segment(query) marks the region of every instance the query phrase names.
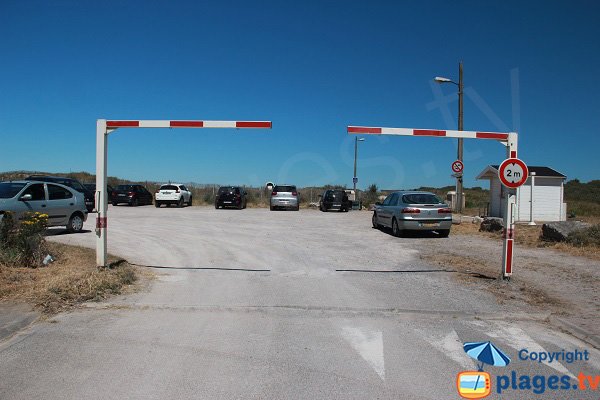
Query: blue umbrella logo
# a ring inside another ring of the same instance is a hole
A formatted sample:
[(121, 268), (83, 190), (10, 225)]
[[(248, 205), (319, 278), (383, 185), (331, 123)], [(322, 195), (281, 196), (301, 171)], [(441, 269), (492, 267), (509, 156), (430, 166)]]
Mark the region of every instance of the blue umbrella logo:
[(485, 342), (468, 342), (463, 345), (464, 350), (470, 357), (482, 363), (478, 367), (478, 371), (483, 371), (483, 365), (486, 364), (494, 366), (507, 366), (510, 362), (510, 358), (489, 341)]

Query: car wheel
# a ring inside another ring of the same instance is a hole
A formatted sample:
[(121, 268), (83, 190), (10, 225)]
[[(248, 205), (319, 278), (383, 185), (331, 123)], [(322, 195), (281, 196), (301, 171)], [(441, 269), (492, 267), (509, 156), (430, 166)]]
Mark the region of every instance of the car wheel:
[(117, 206), (119, 204), (116, 202), (112, 202), (113, 207), (114, 206)]
[(81, 232), (84, 223), (83, 218), (80, 214), (77, 213), (72, 215), (68, 222), (67, 229), (68, 231), (72, 233), (76, 233)]
[(379, 229), (379, 225), (378, 220), (376, 213), (373, 213), (372, 220), (372, 225), (374, 229)]
[(299, 211), (300, 210), (300, 206), (298, 205), (297, 205), (294, 210), (295, 211)]
[(184, 205), (184, 201), (183, 197), (181, 197), (178, 202), (177, 205), (178, 208), (182, 208)]
[(193, 199), (191, 195), (188, 202), (188, 206), (192, 207), (190, 206), (192, 206)]
[(402, 233), (402, 232), (399, 227), (398, 224), (397, 220), (394, 218), (392, 222), (392, 234), (397, 237), (400, 237)]
[(139, 204), (137, 197), (136, 199), (134, 199), (130, 202), (130, 206), (137, 207)]
[(219, 209), (219, 208), (218, 204), (215, 204), (215, 209)]
[(157, 201), (155, 201), (155, 206), (156, 208), (160, 208), (160, 203)]
[(440, 230), (438, 231), (439, 237), (444, 238), (448, 237), (450, 233), (450, 229), (446, 229), (444, 230)]
[(270, 207), (270, 211), (274, 211), (274, 208), (271, 204)]

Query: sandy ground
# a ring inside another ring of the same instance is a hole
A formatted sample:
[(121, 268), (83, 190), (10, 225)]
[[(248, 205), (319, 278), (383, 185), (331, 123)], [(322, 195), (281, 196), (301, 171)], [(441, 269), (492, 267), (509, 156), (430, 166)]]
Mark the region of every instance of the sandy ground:
[[(148, 290), (90, 305), (87, 309), (62, 314), (34, 326), (0, 346), (0, 398), (173, 399), (201, 398), (212, 399), (438, 399), (457, 398), (456, 373), (476, 368), (474, 360), (468, 357), (461, 346), (466, 342), (491, 340), (512, 359), (509, 367), (485, 367), (492, 374), (567, 375), (574, 384), (579, 373), (600, 375), (600, 352), (548, 322), (554, 308), (520, 299), (500, 296), (498, 290), (515, 291), (508, 285), (492, 291), (490, 281), (455, 271), (461, 267), (444, 250), (464, 246), (465, 251), (484, 253), (495, 266), (496, 243), (463, 237), (416, 237), (398, 238), (371, 228), (369, 212), (326, 213), (310, 210), (295, 212), (271, 212), (263, 209), (219, 210), (203, 207), (176, 209), (109, 207), (109, 251), (139, 265), (152, 266), (156, 276)], [(592, 358), (584, 362), (543, 364), (517, 358), (521, 348), (533, 351), (589, 350)], [(70, 236), (54, 229), (51, 240), (94, 247), (93, 219), (86, 223), (87, 232)], [(556, 399), (573, 398), (598, 399), (596, 391), (547, 391), (543, 398)], [(502, 393), (502, 399), (534, 398), (531, 391), (509, 390)], [(523, 255), (518, 248), (516, 274), (510, 285), (520, 282), (518, 270)]]
[[(516, 245), (515, 250), (513, 276), (510, 282), (500, 282), (482, 279), (465, 274), (460, 274), (456, 277), (471, 286), (490, 291), (498, 296), (499, 301), (525, 311), (529, 309), (550, 312), (561, 319), (569, 322), (600, 338), (600, 261), (594, 259), (569, 255), (556, 250), (541, 248), (534, 248)], [(415, 244), (428, 243), (423, 248), (422, 257), (426, 260), (434, 262), (438, 265), (451, 268), (464, 272), (474, 272), (497, 278), (501, 270), (502, 240), (470, 235), (452, 235), (452, 245), (441, 245), (439, 241), (425, 241), (421, 239), (415, 239)], [(518, 236), (519, 225), (515, 231)]]

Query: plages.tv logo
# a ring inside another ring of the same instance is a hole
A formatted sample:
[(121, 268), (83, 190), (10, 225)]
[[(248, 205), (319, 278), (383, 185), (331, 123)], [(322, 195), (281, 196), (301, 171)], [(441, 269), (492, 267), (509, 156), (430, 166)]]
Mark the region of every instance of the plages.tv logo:
[(478, 371), (462, 371), (457, 376), (456, 382), (458, 393), (461, 397), (469, 399), (479, 399), (487, 397), (491, 392), (492, 383), (490, 374), (483, 371), (484, 364), (495, 366), (507, 366), (510, 362), (510, 358), (489, 341), (485, 342), (468, 342), (463, 345), (464, 351), (471, 357), (478, 361)]

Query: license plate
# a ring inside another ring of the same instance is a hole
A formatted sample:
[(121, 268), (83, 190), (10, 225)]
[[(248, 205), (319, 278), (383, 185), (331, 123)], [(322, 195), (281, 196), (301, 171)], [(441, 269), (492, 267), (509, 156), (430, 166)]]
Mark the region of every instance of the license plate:
[(117, 196), (122, 197), (126, 197), (126, 195), (124, 194), (120, 194)]
[(225, 201), (222, 203), (226, 204), (230, 204), (233, 202), (229, 201)]
[(433, 222), (424, 222), (420, 224), (423, 226), (437, 226), (440, 224)]

